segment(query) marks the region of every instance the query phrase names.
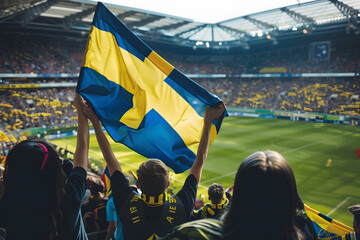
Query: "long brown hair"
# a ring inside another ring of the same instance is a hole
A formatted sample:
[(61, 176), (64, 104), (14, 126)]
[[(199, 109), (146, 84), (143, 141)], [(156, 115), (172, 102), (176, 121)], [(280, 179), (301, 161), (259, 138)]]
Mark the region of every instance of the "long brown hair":
[(274, 151), (260, 151), (252, 154), (245, 159), (241, 164), (236, 174), (233, 195), (229, 211), (224, 216), (224, 233), (225, 239), (259, 239), (263, 240), (270, 239), (275, 239), (279, 240), (284, 239), (289, 240), (302, 239), (295, 225), (296, 210), (299, 203), (295, 179), (292, 169), (283, 156)]
[[(11, 149), (8, 154), (5, 165), (4, 180), (4, 193), (1, 201), (2, 209), (9, 214), (14, 214), (22, 218), (17, 220), (19, 224), (30, 224), (26, 222), (31, 220), (34, 216), (28, 216), (31, 211), (26, 209), (36, 209), (43, 218), (42, 221), (34, 231), (43, 235), (37, 238), (53, 239), (57, 239), (57, 230), (61, 217), (60, 205), (64, 190), (64, 185), (66, 180), (66, 176), (62, 170), (61, 165), (61, 161), (56, 151), (50, 145), (45, 142), (35, 141), (22, 141)], [(14, 202), (14, 200), (19, 198), (23, 199), (19, 207)], [(9, 237), (15, 233), (7, 232)], [(33, 236), (30, 231), (28, 236)]]

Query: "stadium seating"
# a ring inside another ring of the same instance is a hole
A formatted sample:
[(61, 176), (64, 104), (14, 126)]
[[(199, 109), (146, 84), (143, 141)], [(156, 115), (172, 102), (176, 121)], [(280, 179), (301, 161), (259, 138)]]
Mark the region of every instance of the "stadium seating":
[[(194, 80), (211, 92), (219, 96), (229, 106), (251, 109), (263, 109), (330, 114), (338, 114), (360, 116), (360, 89), (357, 79), (341, 78), (253, 78), (249, 79), (243, 78), (226, 77), (217, 79), (212, 78), (206, 79), (194, 78)], [(308, 61), (309, 45), (294, 46), (281, 49), (242, 55), (230, 55), (216, 56), (175, 54), (160, 50), (157, 52), (185, 74), (230, 74), (276, 72), (295, 73), (356, 72), (360, 65), (360, 58), (355, 43), (349, 40), (333, 41), (330, 62), (324, 62)], [(32, 37), (27, 39), (19, 38), (15, 36), (10, 36), (0, 39), (0, 44), (5, 47), (0, 49), (0, 73), (79, 73), (84, 49), (86, 43), (84, 39), (69, 39), (65, 41), (60, 39)], [(0, 96), (0, 128), (7, 132), (15, 130), (43, 126), (76, 123), (76, 115), (70, 101), (74, 98), (74, 88), (62, 88), (54, 89), (32, 88), (27, 90), (19, 89), (3, 89)], [(29, 78), (22, 79), (20, 83), (49, 83), (76, 82), (75, 78)], [(13, 80), (4, 78), (1, 84), (19, 83), (18, 79)]]

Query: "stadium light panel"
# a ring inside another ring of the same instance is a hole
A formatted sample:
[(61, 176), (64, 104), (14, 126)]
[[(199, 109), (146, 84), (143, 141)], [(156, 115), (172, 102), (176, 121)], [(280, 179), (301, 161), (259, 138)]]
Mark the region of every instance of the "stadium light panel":
[(89, 18), (83, 18), (82, 21), (85, 22), (91, 23), (93, 19)]
[(63, 15), (61, 15), (48, 13), (43, 12), (45, 13), (41, 13), (40, 16), (48, 17), (59, 18), (63, 18), (66, 16)]
[(61, 11), (76, 12), (82, 12), (82, 10), (80, 9), (73, 8), (69, 8), (57, 6), (51, 6), (50, 9), (61, 10)]
[(140, 22), (142, 20), (135, 17), (127, 17), (123, 20), (127, 21), (138, 22)]

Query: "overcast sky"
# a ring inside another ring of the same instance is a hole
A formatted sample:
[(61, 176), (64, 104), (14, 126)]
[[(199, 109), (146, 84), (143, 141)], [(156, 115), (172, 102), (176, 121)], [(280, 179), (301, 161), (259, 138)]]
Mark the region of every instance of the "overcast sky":
[(130, 7), (148, 10), (152, 11), (191, 19), (195, 21), (207, 23), (215, 23), (237, 17), (243, 16), (249, 14), (281, 7), (312, 1), (313, 0), (215, 0), (142, 0), (101, 0), (104, 2)]

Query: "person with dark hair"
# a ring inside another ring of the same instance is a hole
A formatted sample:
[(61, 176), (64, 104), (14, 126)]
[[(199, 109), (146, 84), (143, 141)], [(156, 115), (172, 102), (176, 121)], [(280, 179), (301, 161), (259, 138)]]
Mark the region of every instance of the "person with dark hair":
[(300, 239), (308, 239), (305, 232), (297, 227), (297, 210), (302, 204), (301, 200), (298, 195), (295, 179), (292, 169), (283, 156), (274, 151), (258, 151), (247, 157), (241, 164), (237, 172), (235, 179), (233, 196), (229, 210), (224, 215), (224, 225), (223, 230), (225, 239), (260, 239), (258, 240), (275, 239), (293, 240)]
[(210, 202), (211, 200), (211, 204), (209, 203), (205, 204), (201, 209), (193, 211), (191, 219), (193, 220), (205, 218), (213, 218), (220, 219), (224, 212), (225, 208), (229, 202), (229, 198), (232, 196), (228, 193), (226, 193), (226, 197), (224, 197), (225, 190), (223, 186), (222, 185), (217, 183), (214, 183), (209, 186), (208, 191), (208, 195)]
[(353, 226), (354, 232), (346, 234), (346, 235), (341, 238), (344, 240), (360, 240), (360, 204), (356, 204), (351, 206), (350, 205), (347, 209), (352, 215), (353, 213)]
[[(83, 196), (85, 192), (86, 176), (89, 142), (89, 138), (88, 121), (80, 110), (78, 113), (78, 126), (77, 145), (74, 160), (74, 167), (68, 179), (62, 169), (62, 163), (57, 153), (48, 143), (39, 141), (23, 141), (14, 146), (8, 153), (5, 166), (4, 179), (4, 191), (0, 201), (0, 227), (5, 228), (7, 235), (7, 239), (38, 239), (42, 240), (61, 239), (87, 239), (81, 218), (80, 212), (80, 208)], [(77, 107), (77, 98), (73, 104)]]
[(216, 219), (202, 219), (193, 221), (176, 227), (160, 239), (162, 240), (183, 239), (211, 239), (234, 240), (240, 239), (263, 240), (293, 240), (308, 239), (315, 240), (317, 237), (311, 221), (303, 210), (303, 204), (298, 194), (294, 175), (292, 169), (283, 156), (274, 151), (258, 151), (247, 157), (241, 164), (237, 172), (233, 189), (233, 194), (229, 209), (226, 210), (222, 218), (223, 223)]
[[(108, 226), (104, 215), (101, 219), (97, 219), (97, 214), (94, 213), (100, 209), (105, 208), (107, 203), (108, 199), (104, 197), (104, 193), (105, 187), (103, 183), (100, 179), (93, 178), (92, 176), (87, 179), (87, 187), (90, 191), (90, 195), (87, 202), (82, 205), (81, 210), (82, 215), (85, 228), (87, 233), (98, 231), (100, 226)], [(98, 221), (102, 224), (97, 224)], [(104, 230), (103, 228), (99, 230)]]
[(104, 156), (111, 176), (111, 181), (114, 203), (123, 228), (124, 239), (155, 239), (166, 232), (173, 227), (189, 220), (195, 201), (198, 183), (200, 181), (202, 169), (206, 159), (209, 145), (211, 122), (221, 117), (225, 110), (225, 105), (222, 103), (216, 107), (209, 108), (206, 112), (204, 120), (204, 126), (202, 136), (199, 145), (196, 159), (182, 188), (177, 194), (169, 198), (165, 192), (169, 185), (169, 174), (167, 166), (161, 161), (157, 159), (150, 159), (141, 164), (137, 172), (138, 178), (136, 185), (142, 192), (141, 196), (133, 191), (123, 173), (119, 163), (115, 156), (107, 139), (102, 130), (100, 122), (98, 118), (89, 105), (84, 100), (83, 109), (86, 115), (93, 124), (97, 140)]

